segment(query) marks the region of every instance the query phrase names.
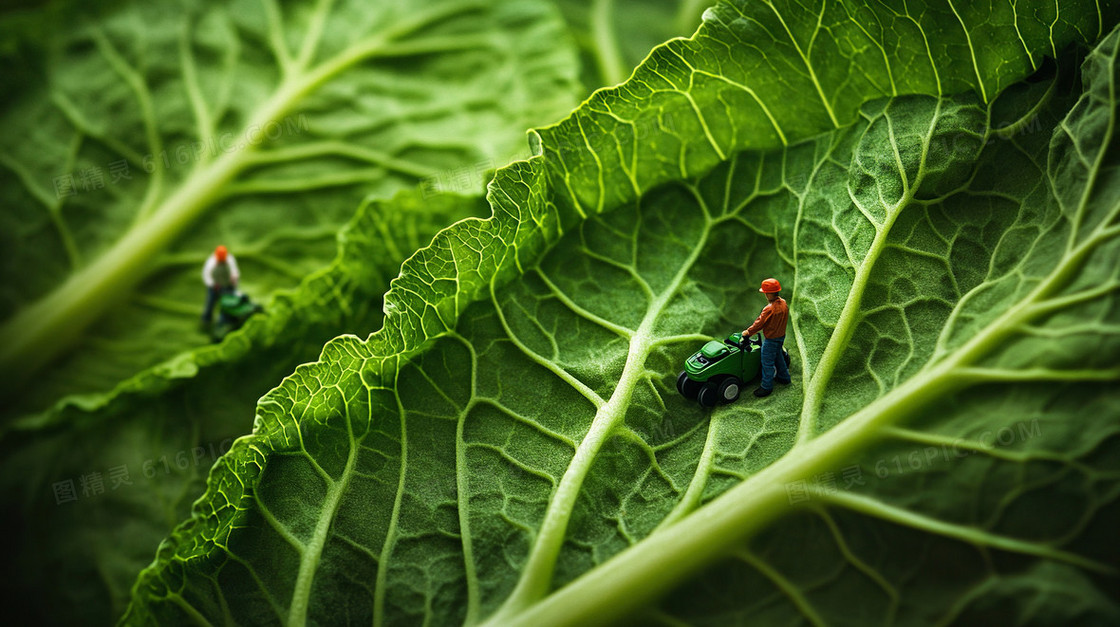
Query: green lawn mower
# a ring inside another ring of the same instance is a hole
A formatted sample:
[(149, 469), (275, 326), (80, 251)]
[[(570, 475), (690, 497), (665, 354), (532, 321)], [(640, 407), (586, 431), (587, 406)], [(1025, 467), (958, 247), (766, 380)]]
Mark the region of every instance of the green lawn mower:
[(220, 341), (229, 333), (240, 328), (250, 316), (256, 313), (263, 312), (263, 307), (251, 301), (247, 295), (241, 292), (231, 290), (223, 293), (218, 299), (219, 318), (218, 322), (211, 331), (211, 340), (216, 343)]
[[(740, 332), (733, 332), (723, 341), (711, 340), (685, 361), (685, 369), (679, 373), (677, 380), (678, 393), (690, 400), (697, 400), (702, 407), (711, 408), (721, 403), (731, 403), (738, 399), (743, 385), (760, 375), (762, 334), (757, 334), (756, 339), (744, 338)], [(783, 348), (783, 356), (788, 367), (790, 354)]]

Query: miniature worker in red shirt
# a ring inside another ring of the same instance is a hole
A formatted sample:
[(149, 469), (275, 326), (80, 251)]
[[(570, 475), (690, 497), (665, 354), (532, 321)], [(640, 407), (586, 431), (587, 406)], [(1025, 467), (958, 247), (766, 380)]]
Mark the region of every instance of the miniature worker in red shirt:
[(751, 326), (743, 331), (744, 338), (761, 331), (764, 337), (761, 349), (761, 385), (752, 393), (757, 397), (767, 397), (772, 391), (774, 382), (789, 384), (791, 379), (787, 364), (783, 354), (783, 349), (789, 312), (787, 302), (780, 297), (781, 286), (778, 280), (771, 278), (763, 280), (759, 291), (765, 295), (769, 303)]

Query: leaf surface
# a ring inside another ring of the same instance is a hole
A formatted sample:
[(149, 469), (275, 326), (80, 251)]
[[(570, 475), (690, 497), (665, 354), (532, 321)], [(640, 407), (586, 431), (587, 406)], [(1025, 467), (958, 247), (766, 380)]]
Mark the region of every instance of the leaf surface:
[[(301, 624), (347, 617), (360, 622), (489, 621), (495, 624), (583, 624), (620, 618), (669, 593), (654, 618), (717, 623), (727, 620), (842, 622), (851, 614), (850, 581), (881, 589), (883, 601), (856, 608), (871, 619), (929, 623), (1002, 607), (1028, 615), (1035, 608), (1012, 592), (1052, 587), (1071, 576), (1096, 586), (1083, 615), (1096, 620), (1116, 613), (1116, 603), (1094, 577), (1112, 577), (1117, 558), (1099, 547), (1116, 512), (1117, 477), (1106, 461), (1116, 445), (1116, 220), (1113, 142), (1115, 33), (1085, 64), (1083, 97), (1070, 99), (1071, 74), (1058, 72), (998, 93), (1014, 79), (998, 72), (973, 95), (903, 96), (862, 104), (852, 124), (808, 142), (774, 150), (692, 152), (686, 146), (713, 145), (701, 127), (673, 128), (682, 141), (646, 143), (642, 159), (629, 161), (618, 132), (586, 133), (626, 118), (625, 107), (677, 115), (658, 95), (630, 101), (674, 58), (698, 58), (731, 30), (713, 16), (743, 7), (721, 4), (692, 42), (674, 41), (659, 49), (622, 89), (599, 93), (562, 125), (540, 131), (542, 156), (499, 170), (489, 194), (494, 218), (456, 224), (409, 260), (386, 298), (387, 326), (365, 342), (343, 337), (328, 344), (319, 363), (302, 366), (259, 404), (256, 429), (214, 467), (206, 494), (137, 581), (127, 622), (185, 618)], [(775, 274), (790, 284), (795, 384), (763, 400), (745, 399), (707, 415), (677, 396), (672, 381), (693, 344), (744, 326), (762, 304), (750, 284)], [(917, 546), (935, 557), (950, 546), (986, 568), (947, 591), (892, 558)], [(873, 481), (876, 455), (954, 445), (973, 452), (963, 467), (931, 459), (902, 479)], [(1081, 398), (1094, 417), (1081, 429), (1028, 425), (1022, 446), (997, 448), (986, 437), (1033, 417), (1061, 426), (1073, 417), (1054, 411), (1057, 395)], [(1016, 497), (1048, 505), (1067, 492), (1082, 495), (1080, 515), (1028, 523)], [(953, 483), (990, 472), (1006, 487), (973, 496)], [(800, 530), (831, 550), (804, 559)], [(727, 119), (747, 126), (760, 118), (732, 102)], [(825, 489), (852, 467), (865, 484)], [(813, 484), (813, 500), (796, 500), (789, 488)], [(580, 137), (588, 149), (574, 155), (561, 141)], [(1060, 616), (1062, 602), (1037, 604), (1047, 616)], [(940, 84), (970, 84), (946, 68)], [(730, 571), (703, 571), (731, 558)]]
[[(175, 348), (175, 340), (187, 346), (197, 339), (189, 333), (132, 343), (142, 349), (108, 356), (104, 346), (85, 357), (95, 377), (81, 377), (89, 392), (64, 396), (45, 411), (22, 416), (10, 425), (2, 444), (10, 520), (52, 520), (50, 525), (22, 525), (19, 530), (30, 546), (10, 559), (9, 570), (20, 584), (8, 590), (12, 605), (36, 612), (40, 622), (102, 622), (121, 613), (127, 584), (150, 558), (150, 548), (189, 512), (189, 503), (201, 490), (201, 473), (249, 424), (246, 417), (258, 398), (295, 365), (315, 359), (328, 339), (346, 331), (363, 335), (379, 325), (382, 294), (406, 254), (428, 243), (437, 228), (478, 211), (479, 203), (452, 196), (435, 195), (435, 187), (464, 191), (480, 184), (484, 171), (510, 155), (499, 154), (497, 159), (486, 159), (442, 170), (420, 182), (424, 191), (362, 208), (342, 232), (343, 253), (330, 267), (313, 273), (298, 290), (276, 290), (266, 302), (267, 318), (258, 317), (220, 346), (190, 349), (119, 381), (115, 379)], [(618, 8), (598, 15), (604, 28), (615, 29), (629, 66), (670, 33), (620, 18)], [(567, 86), (572, 64), (559, 48), (518, 79), (540, 96), (547, 78)], [(76, 391), (70, 369), (51, 377), (45, 388), (29, 395), (39, 399)], [(7, 21), (22, 41), (47, 41), (47, 35), (32, 35), (43, 20), (30, 19), (22, 29)], [(447, 125), (474, 125), (487, 112), (448, 113)], [(53, 487), (73, 481), (79, 502), (58, 503)], [(56, 586), (65, 590), (66, 603), (31, 602)], [(145, 310), (122, 326), (147, 324), (169, 312)], [(569, 30), (578, 35), (587, 7), (571, 6)], [(440, 90), (427, 89), (404, 95), (415, 100), (446, 97)], [(529, 125), (527, 106), (501, 125)], [(196, 267), (184, 264), (180, 278), (190, 286), (196, 284)], [(295, 118), (280, 127), (304, 132), (308, 118)], [(316, 229), (323, 249), (333, 225), (325, 224)], [(306, 193), (309, 199), (337, 193), (327, 188)], [(21, 59), (13, 64), (30, 77), (36, 74)], [(518, 27), (526, 21), (506, 20), (496, 28)], [(109, 474), (130, 471), (127, 484)], [(546, 115), (546, 104), (534, 102), (538, 116)], [(480, 149), (463, 146), (454, 159)], [(439, 72), (425, 70), (419, 80), (429, 80)], [(564, 37), (556, 36), (550, 45), (563, 47)], [(494, 141), (496, 126), (489, 126), (487, 141)], [(198, 294), (184, 293), (185, 302), (194, 303)], [(129, 327), (122, 336), (145, 336)], [(427, 132), (420, 124), (402, 132)], [(180, 324), (190, 321), (182, 307)], [(560, 93), (545, 100), (560, 103)], [(441, 163), (442, 155), (424, 154)], [(99, 479), (107, 492), (96, 492)], [(354, 134), (357, 143), (370, 135)], [(27, 396), (26, 409), (36, 405)]]
[[(388, 201), (365, 202), (339, 235), (339, 252), (333, 264), (306, 278), (297, 289), (279, 292), (270, 303), (268, 316), (251, 319), (243, 330), (221, 344), (192, 350), (121, 383), (112, 393), (88, 396), (88, 404), (72, 399), (36, 420), (22, 420), (0, 438), (0, 490), (5, 495), (3, 513), (23, 545), (5, 560), (5, 602), (27, 620), (43, 624), (104, 624), (119, 618), (127, 602), (129, 585), (151, 558), (151, 550), (190, 510), (190, 503), (203, 491), (206, 471), (234, 440), (252, 428), (250, 409), (264, 393), (297, 364), (315, 360), (325, 342), (344, 329), (370, 329), (382, 320), (381, 298), (406, 253), (430, 241), (435, 232), (450, 222), (481, 213), (487, 206), (482, 198), (409, 192)], [(73, 488), (70, 501), (63, 489)]]
[[(374, 3), (323, 1), (282, 7), (273, 2), (125, 4), (59, 15), (42, 52), (43, 81), (25, 87), (4, 111), (0, 181), (6, 211), (0, 223), (4, 289), (0, 297), (0, 372), (4, 372), (5, 417), (42, 409), (65, 395), (106, 391), (140, 371), (207, 341), (197, 330), (204, 292), (198, 272), (216, 243), (226, 244), (240, 262), (244, 290), (259, 303), (328, 264), (335, 254), (335, 235), (368, 193), (384, 198), (419, 183), (466, 192), (482, 187), (484, 173), (517, 156), (524, 128), (567, 111), (578, 94), (577, 61), (561, 19), (547, 2)], [(180, 20), (166, 20), (167, 11), (180, 11)]]

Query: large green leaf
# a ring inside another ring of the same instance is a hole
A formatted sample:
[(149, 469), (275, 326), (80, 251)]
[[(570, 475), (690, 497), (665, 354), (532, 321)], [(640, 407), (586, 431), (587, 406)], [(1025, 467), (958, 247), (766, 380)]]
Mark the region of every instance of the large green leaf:
[[(649, 617), (669, 623), (968, 624), (1013, 618), (1037, 624), (1108, 624), (1120, 617), (1114, 530), (1120, 521), (1120, 475), (1114, 461), (1120, 438), (1120, 338), (1118, 312), (1120, 233), (1115, 136), (1117, 33), (1086, 65), (1088, 90), (1076, 104), (1054, 94), (1070, 83), (1037, 85), (986, 111), (971, 98), (897, 100), (863, 109), (866, 120), (853, 130), (787, 151), (776, 159), (743, 154), (694, 184), (645, 196), (629, 222), (606, 220), (615, 234), (639, 217), (636, 264), (626, 247), (606, 245), (593, 249), (654, 284), (642, 261), (666, 256), (641, 252), (647, 241), (677, 241), (676, 274), (683, 279), (660, 311), (640, 300), (641, 290), (611, 289), (614, 302), (639, 301), (630, 317), (654, 329), (635, 360), (644, 330), (592, 298), (576, 298), (582, 307), (636, 331), (614, 354), (613, 364), (627, 361), (607, 403), (626, 398), (624, 412), (599, 412), (562, 474), (510, 443), (528, 437), (498, 439), (466, 418), (460, 445), (469, 452), (490, 447), (557, 482), (545, 513), (518, 519), (530, 549), (494, 624), (582, 624), (619, 618), (679, 585)], [(714, 335), (743, 326), (760, 303), (745, 283), (768, 274), (792, 278), (794, 387), (701, 414), (675, 394), (672, 374), (692, 348), (664, 345), (694, 328)], [(486, 509), (488, 490), (470, 498), (471, 538), (512, 524)], [(602, 435), (566, 511), (556, 505), (601, 419)], [(582, 294), (588, 272), (545, 271), (566, 294)], [(504, 337), (544, 352), (524, 322)], [(521, 503), (551, 487), (523, 479), (513, 493)], [(494, 303), (509, 319), (527, 306), (517, 296)], [(999, 135), (991, 129), (1003, 122), (1020, 123), (1021, 134)], [(565, 515), (561, 538), (545, 536), (548, 523)], [(572, 374), (592, 364), (550, 359)]]
[[(668, 596), (656, 618), (705, 621), (859, 622), (860, 618), (923, 623), (997, 610), (1041, 613), (1043, 623), (1073, 615), (1062, 594), (1040, 602), (1016, 591), (1069, 590), (1069, 580), (1092, 586), (1078, 616), (1103, 621), (1118, 611), (1105, 578), (1118, 557), (1100, 548), (1116, 519), (1116, 379), (1117, 211), (1113, 135), (1116, 34), (1085, 65), (1086, 93), (1073, 103), (1073, 76), (1051, 72), (993, 98), (1014, 76), (1002, 75), (977, 95), (901, 97), (863, 105), (853, 125), (810, 142), (772, 151), (691, 150), (743, 135), (673, 125), (639, 154), (618, 132), (590, 133), (644, 110), (636, 98), (676, 58), (701, 59), (735, 30), (718, 15), (746, 7), (722, 5), (694, 40), (661, 47), (622, 89), (598, 94), (567, 122), (540, 133), (543, 156), (500, 170), (489, 192), (494, 218), (455, 225), (407, 262), (386, 299), (386, 327), (367, 341), (340, 337), (260, 402), (255, 431), (218, 462), (191, 519), (177, 529), (135, 586), (128, 621), (200, 619), (259, 622), (475, 622), (542, 624), (606, 622), (642, 607), (686, 580), (690, 589)], [(762, 305), (752, 285), (769, 274), (792, 285), (794, 386), (706, 414), (677, 396), (672, 384), (680, 362), (700, 339), (741, 327)], [(924, 457), (908, 478), (874, 480), (893, 439)], [(948, 582), (913, 570), (972, 551), (974, 573)], [(644, 97), (653, 119), (677, 116), (719, 96), (699, 90), (683, 103)], [(925, 455), (938, 445), (975, 453), (964, 462)], [(727, 120), (746, 129), (759, 118), (729, 102)], [(1028, 510), (1065, 504), (1077, 515), (1031, 517)], [(1092, 410), (1084, 418), (1056, 403), (1064, 394)], [(1002, 428), (1026, 435), (1004, 447), (989, 444)], [(862, 583), (882, 590), (882, 603), (851, 595)], [(822, 550), (810, 555), (795, 533), (806, 530)], [(863, 468), (847, 493), (829, 485)], [(967, 85), (947, 64), (940, 84)], [(1044, 15), (1019, 5), (1018, 26)], [(729, 557), (740, 561), (710, 575), (701, 570)], [(969, 494), (979, 476), (998, 487)], [(793, 498), (811, 486), (812, 500)]]
[(672, 40), (659, 48), (619, 90), (597, 92), (564, 123), (540, 131), (540, 147), (563, 174), (563, 186), (576, 199), (579, 215), (593, 214), (633, 200), (658, 183), (700, 175), (740, 150), (777, 148), (856, 121), (860, 104), (881, 97), (915, 93), (940, 95), (975, 90), (984, 102), (1040, 66), (1045, 55), (1055, 56), (1072, 41), (1095, 42), (1115, 19), (1118, 7), (1114, 3), (1070, 2), (1060, 7), (1039, 2), (954, 2), (947, 0), (928, 0), (895, 5), (881, 2), (812, 2), (810, 8), (793, 1), (721, 2), (706, 12), (704, 24), (691, 39)]
[(699, 23), (702, 11), (712, 3), (705, 0), (556, 0), (582, 52), (584, 82), (594, 86), (614, 85), (622, 82), (653, 48), (672, 37), (692, 35)]
[[(314, 360), (327, 340), (345, 331), (364, 335), (381, 324), (381, 297), (404, 255), (429, 242), (436, 229), (479, 208), (479, 203), (458, 197), (431, 197), (429, 186), (447, 185), (466, 193), (497, 160), (488, 159), (444, 170), (423, 181), (426, 193), (396, 197), (386, 210), (381, 203), (362, 209), (343, 233), (343, 256), (326, 270), (316, 273), (296, 292), (281, 290), (266, 302), (269, 316), (252, 319), (245, 330), (218, 346), (188, 350), (119, 382), (113, 380), (182, 343), (189, 346), (201, 339), (187, 333), (155, 338), (150, 352), (120, 354), (110, 362), (123, 367), (103, 373), (103, 350), (82, 360), (98, 366), (95, 378), (81, 381), (87, 388), (116, 383), (110, 390), (65, 396), (46, 411), (22, 417), (0, 445), (8, 519), (19, 521), (51, 520), (50, 524), (19, 525), (18, 536), (26, 540), (7, 562), (12, 585), (5, 592), (11, 606), (46, 623), (103, 622), (121, 613), (129, 582), (150, 558), (151, 549), (189, 510), (189, 504), (202, 490), (201, 474), (223, 445), (251, 428), (247, 417), (258, 398), (298, 364)], [(556, 37), (557, 52), (520, 77), (530, 89), (541, 89), (550, 75), (559, 86), (571, 84), (572, 64)], [(527, 107), (488, 130), (503, 132), (548, 114), (547, 101), (563, 106), (564, 92), (549, 95), (535, 108)], [(37, 390), (35, 401), (77, 389), (64, 379)], [(73, 482), (79, 501), (58, 503), (54, 487)], [(105, 493), (82, 493), (82, 480), (98, 476), (105, 482)], [(131, 469), (131, 484), (116, 486), (108, 470)], [(12, 62), (32, 77), (36, 72), (20, 61), (38, 62), (33, 55)], [(475, 124), (479, 113), (455, 115), (456, 123)], [(65, 599), (64, 603), (45, 603), (46, 592)], [(183, 266), (193, 286), (196, 268)], [(432, 97), (445, 97), (440, 90), (427, 90)], [(428, 81), (437, 75), (430, 72), (419, 77)]]
[[(37, 624), (105, 624), (120, 616), (127, 601), (128, 587), (138, 570), (150, 561), (152, 549), (189, 510), (190, 504), (204, 488), (205, 472), (234, 439), (251, 429), (251, 406), (298, 363), (315, 360), (325, 342), (344, 329), (359, 331), (376, 327), (381, 322), (381, 296), (407, 253), (427, 243), (443, 225), (481, 212), (487, 206), (481, 197), (401, 193), (391, 201), (365, 203), (340, 233), (338, 257), (331, 265), (307, 278), (297, 289), (282, 291), (271, 301), (269, 316), (251, 319), (244, 329), (218, 345), (196, 349), (127, 380), (109, 394), (90, 396), (88, 406), (72, 399), (34, 422), (25, 420), (0, 440), (0, 475), (4, 518), (22, 543), (5, 561), (5, 604), (15, 613)], [(73, 487), (73, 500), (67, 499), (66, 488)]]
[[(253, 348), (243, 345), (236, 351), (198, 351), (171, 357), (165, 354), (176, 345), (190, 346), (202, 340), (186, 332), (160, 336), (144, 350), (113, 354), (109, 362), (114, 368), (105, 368), (104, 351), (97, 350), (77, 358), (95, 372), (96, 377), (83, 376), (79, 386), (68, 376), (71, 370), (64, 370), (58, 385), (50, 384), (38, 390), (32, 398), (24, 398), (23, 407), (42, 410), (42, 402), (62, 398), (46, 409), (21, 418), (20, 427), (57, 421), (72, 408), (94, 412), (122, 393), (154, 394), (165, 388), (168, 380), (189, 378), (199, 369), (216, 362), (219, 354), (225, 359), (247, 359)], [(558, 2), (571, 33), (584, 52), (584, 81), (593, 86), (621, 81), (624, 73), (641, 61), (655, 45), (674, 35), (692, 33), (706, 4), (692, 0), (617, 4), (610, 0), (583, 1)], [(420, 185), (429, 192), (448, 187), (462, 194), (477, 184), (480, 189), (487, 165), (501, 165), (496, 159), (441, 171), (423, 180)], [(346, 304), (333, 301), (330, 306), (309, 302), (296, 304), (299, 319), (334, 316), (341, 321)], [(27, 25), (0, 21), (0, 27), (12, 26), (14, 38), (46, 38), (39, 30), (43, 25), (26, 16)], [(329, 336), (301, 334), (304, 343), (313, 347), (342, 332), (365, 333), (369, 330), (339, 323)], [(122, 381), (116, 378), (161, 357), (167, 360)], [(191, 312), (198, 294), (190, 294), (179, 308), (178, 316)], [(557, 75), (570, 75), (567, 64), (555, 63), (545, 69)], [(292, 367), (312, 356), (296, 350), (287, 361)], [(8, 61), (21, 70), (30, 59), (13, 55)], [(290, 321), (291, 316), (285, 316), (284, 321), (270, 320), (269, 327), (279, 329)], [(275, 314), (277, 307), (286, 307), (282, 296), (281, 301), (268, 308)], [(325, 234), (333, 224), (318, 226), (317, 231)], [(178, 323), (188, 324), (190, 317), (179, 317)], [(277, 341), (258, 333), (257, 337), (272, 342)], [(144, 311), (144, 319), (151, 318), (151, 312)], [(112, 384), (110, 390), (97, 388)], [(540, 80), (527, 75), (529, 82)], [(404, 256), (395, 254), (393, 261)]]
[(329, 1), (277, 4), (271, 0), (233, 2), (113, 3), (100, 10), (63, 7), (44, 44), (42, 79), (9, 96), (0, 133), (0, 198), (7, 209), (0, 218), (3, 288), (0, 294), (0, 357), (5, 417), (42, 408), (67, 394), (105, 391), (139, 371), (207, 341), (196, 329), (204, 295), (198, 271), (215, 244), (226, 243), (239, 260), (247, 293), (261, 301), (326, 265), (334, 254), (334, 235), (367, 193), (383, 197), (422, 181), (453, 180), (462, 192), (481, 187), (483, 174), (517, 154), (525, 128), (569, 111), (579, 93), (575, 52), (557, 11), (546, 2), (443, 1), (406, 3)]

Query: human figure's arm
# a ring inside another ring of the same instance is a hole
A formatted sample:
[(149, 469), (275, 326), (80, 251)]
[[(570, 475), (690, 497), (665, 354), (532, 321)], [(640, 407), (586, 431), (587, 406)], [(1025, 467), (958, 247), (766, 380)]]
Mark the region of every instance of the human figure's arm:
[(756, 333), (759, 331), (770, 317), (772, 312), (771, 307), (768, 305), (763, 309), (758, 317), (750, 327), (743, 332), (744, 337), (747, 337)]

